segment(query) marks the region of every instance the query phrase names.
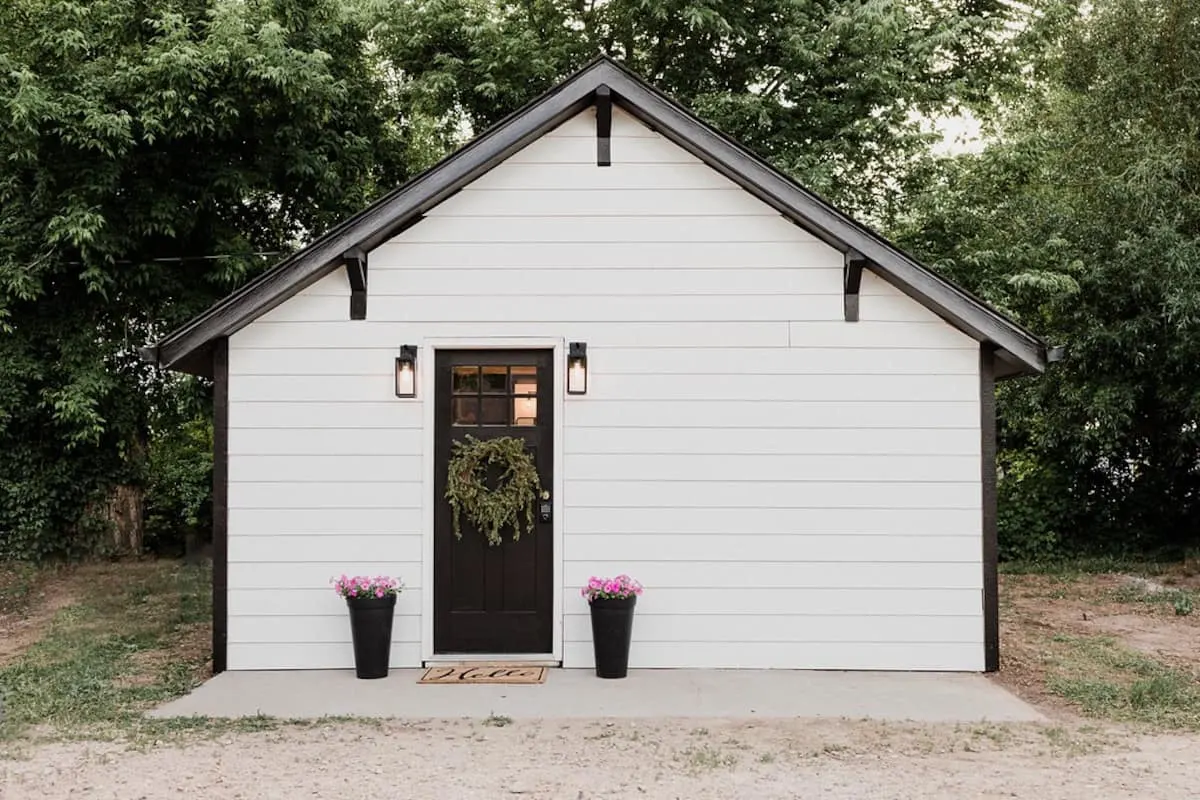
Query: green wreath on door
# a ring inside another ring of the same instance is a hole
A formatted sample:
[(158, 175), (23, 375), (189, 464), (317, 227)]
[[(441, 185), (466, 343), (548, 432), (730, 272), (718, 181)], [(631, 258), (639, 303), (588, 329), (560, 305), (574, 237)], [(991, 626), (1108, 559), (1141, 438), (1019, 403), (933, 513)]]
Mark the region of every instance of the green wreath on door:
[[(526, 448), (523, 440), (513, 437), (501, 437), (483, 440), (467, 435), (464, 440), (454, 442), (449, 462), (445, 495), (452, 509), (454, 535), (462, 539), (461, 521), (464, 517), (484, 534), (492, 547), (503, 543), (503, 532), (511, 528), (513, 541), (518, 541), (523, 533), (532, 533), (534, 529), (536, 504), (541, 491), (540, 479), (532, 456)], [(493, 465), (503, 468), (494, 488), (487, 486), (487, 473)]]

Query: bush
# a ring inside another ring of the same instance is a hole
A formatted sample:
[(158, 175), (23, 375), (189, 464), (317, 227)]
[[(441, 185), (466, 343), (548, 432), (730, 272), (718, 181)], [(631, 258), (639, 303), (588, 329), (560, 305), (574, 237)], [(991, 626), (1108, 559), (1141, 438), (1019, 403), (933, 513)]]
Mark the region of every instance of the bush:
[(194, 418), (179, 425), (153, 434), (149, 444), (145, 510), (145, 547), (160, 554), (178, 554), (184, 552), (189, 538), (206, 539), (211, 528), (212, 444), (212, 428), (207, 416)]

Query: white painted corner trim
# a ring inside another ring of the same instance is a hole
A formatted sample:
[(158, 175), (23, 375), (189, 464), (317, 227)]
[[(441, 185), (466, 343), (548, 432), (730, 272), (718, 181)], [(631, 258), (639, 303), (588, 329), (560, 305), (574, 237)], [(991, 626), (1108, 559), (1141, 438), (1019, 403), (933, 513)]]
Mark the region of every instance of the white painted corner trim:
[(566, 355), (565, 339), (542, 337), (432, 337), (418, 341), (418, 382), (417, 399), (397, 402), (422, 402), (422, 587), (421, 630), (421, 662), (444, 662), (448, 659), (458, 662), (478, 660), (495, 661), (495, 657), (435, 654), (433, 632), (435, 587), (434, 552), (435, 420), (437, 399), (434, 395), (436, 352), (441, 350), (553, 350), (553, 490), (554, 514), (552, 523), (553, 543), (553, 627), (552, 650), (550, 654), (526, 654), (523, 659), (537, 658), (546, 661), (562, 662), (563, 658), (564, 600), (564, 545), (563, 540), (565, 504), (561, 501), (564, 488), (565, 361)]

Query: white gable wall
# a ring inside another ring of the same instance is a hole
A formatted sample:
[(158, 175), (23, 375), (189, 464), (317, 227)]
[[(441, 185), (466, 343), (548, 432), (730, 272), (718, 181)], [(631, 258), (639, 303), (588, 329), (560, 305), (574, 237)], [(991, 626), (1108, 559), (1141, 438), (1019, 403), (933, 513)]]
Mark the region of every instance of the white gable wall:
[(978, 670), (983, 668), (982, 567), (978, 344), (875, 276), (864, 274), (859, 323), (842, 320), (842, 256), (686, 153), (618, 111), (614, 115), (613, 167), (596, 168), (594, 113), (589, 110), (510, 159), (369, 256), (368, 320), (350, 322), (347, 277), (338, 270), (230, 338), (229, 663), (231, 669), (351, 666), (347, 613), (326, 582), (340, 571), (401, 574), (410, 587), (397, 606), (393, 666), (420, 664), (423, 540), (423, 404), (432, 398), (427, 386), (415, 402), (395, 399), (391, 366), (399, 345), (439, 338), (547, 337), (589, 343), (589, 392), (564, 405), (564, 493), (556, 505), (563, 529), (564, 665), (591, 665), (590, 629), (578, 587), (592, 574), (630, 573), (648, 584), (634, 623), (633, 667), (779, 667)]

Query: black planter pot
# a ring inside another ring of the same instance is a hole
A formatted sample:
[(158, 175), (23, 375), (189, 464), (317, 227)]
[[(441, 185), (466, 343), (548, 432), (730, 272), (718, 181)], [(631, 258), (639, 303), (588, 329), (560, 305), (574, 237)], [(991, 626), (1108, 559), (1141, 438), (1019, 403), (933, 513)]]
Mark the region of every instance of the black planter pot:
[(388, 677), (394, 612), (397, 597), (393, 595), (388, 597), (346, 598), (349, 611), (357, 677), (361, 679), (375, 679)]
[(601, 678), (625, 678), (627, 674), (634, 611), (637, 596), (621, 599), (596, 599), (591, 601), (590, 606), (594, 650), (597, 676)]

